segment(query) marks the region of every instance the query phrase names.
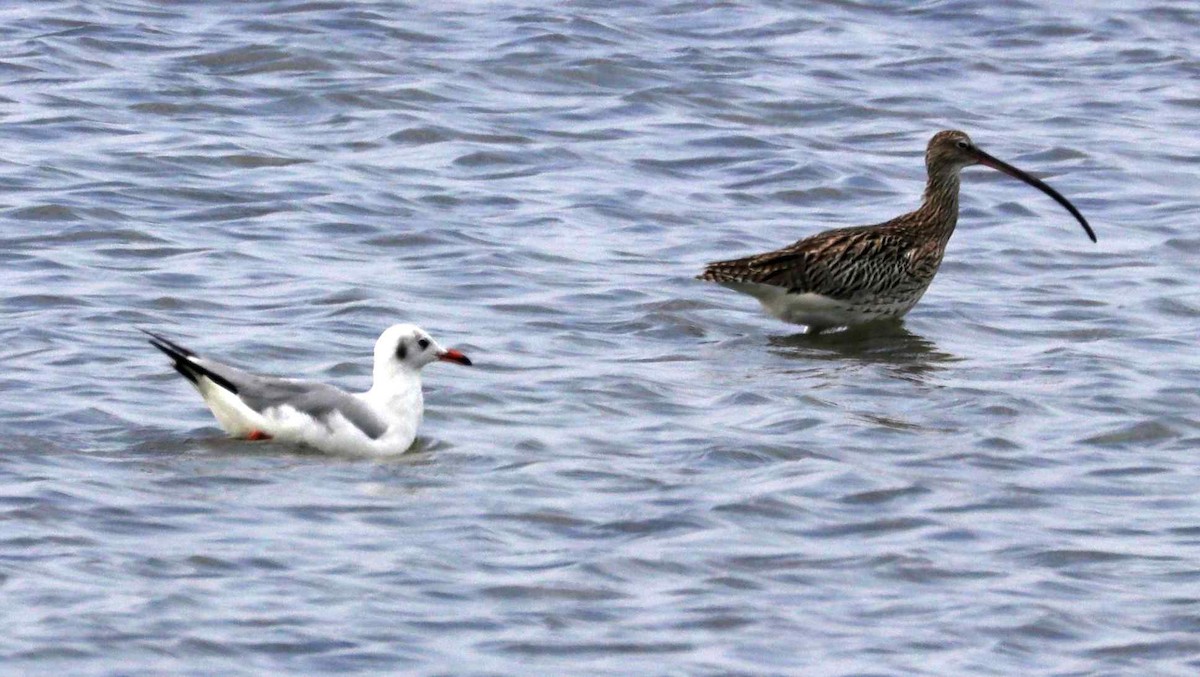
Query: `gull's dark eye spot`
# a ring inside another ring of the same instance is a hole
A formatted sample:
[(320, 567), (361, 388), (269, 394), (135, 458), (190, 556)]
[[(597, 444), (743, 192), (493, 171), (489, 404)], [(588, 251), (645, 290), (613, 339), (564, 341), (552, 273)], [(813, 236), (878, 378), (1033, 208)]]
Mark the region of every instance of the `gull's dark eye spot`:
[(407, 355), (407, 346), (404, 342), (400, 342), (398, 346), (396, 351), (396, 355), (399, 360), (404, 360)]
[(964, 150), (968, 148), (970, 144), (965, 140), (959, 139), (961, 140), (956, 141), (955, 145), (960, 149), (964, 149)]
[(430, 344), (430, 340), (426, 338), (422, 338), (417, 341), (420, 348), (424, 350), (428, 348)]

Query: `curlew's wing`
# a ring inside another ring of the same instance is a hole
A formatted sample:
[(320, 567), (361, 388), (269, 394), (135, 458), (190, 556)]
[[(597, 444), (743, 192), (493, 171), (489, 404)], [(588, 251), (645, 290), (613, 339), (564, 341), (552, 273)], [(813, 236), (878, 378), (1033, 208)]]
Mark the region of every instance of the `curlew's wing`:
[[(845, 228), (828, 231), (806, 238), (779, 250), (737, 259), (710, 263), (698, 279), (722, 283), (755, 283), (782, 287), (793, 293), (817, 293), (831, 298), (848, 300), (861, 294), (886, 295), (911, 275), (919, 274), (921, 267), (928, 264), (925, 248), (913, 246), (913, 241), (899, 229), (888, 228), (889, 223), (879, 225)], [(940, 261), (933, 261), (934, 268)]]

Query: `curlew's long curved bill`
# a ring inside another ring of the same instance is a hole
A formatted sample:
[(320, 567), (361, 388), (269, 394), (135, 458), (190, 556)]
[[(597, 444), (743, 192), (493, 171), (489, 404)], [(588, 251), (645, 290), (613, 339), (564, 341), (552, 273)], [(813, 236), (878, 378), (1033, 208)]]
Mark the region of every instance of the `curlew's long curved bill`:
[(976, 148), (971, 149), (979, 163), (1007, 174), (1037, 188), (1051, 197), (1070, 212), (1080, 223), (1092, 242), (1096, 243), (1097, 239), (1092, 229), (1086, 220), (1076, 207), (1057, 191), (1044, 182), (1021, 170), (986, 153)]

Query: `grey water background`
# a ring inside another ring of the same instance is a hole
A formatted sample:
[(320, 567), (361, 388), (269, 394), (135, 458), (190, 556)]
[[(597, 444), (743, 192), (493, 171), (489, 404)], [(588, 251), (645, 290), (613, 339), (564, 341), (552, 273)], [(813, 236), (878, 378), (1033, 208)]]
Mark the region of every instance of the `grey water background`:
[[(510, 3), (157, 2), (11, 2), (0, 5), (0, 270), (4, 321), (0, 328), (0, 671), (7, 675), (424, 674), (1196, 675), (1200, 668), (1200, 296), (1197, 292), (1200, 10), (1193, 2), (635, 2)], [(965, 128), (983, 149), (1045, 178), (1082, 208), (1100, 237), (1093, 246), (1066, 212), (1035, 190), (986, 168), (964, 172), (961, 221), (938, 279), (901, 328), (811, 339), (761, 313), (754, 300), (692, 279), (706, 261), (776, 248), (824, 228), (882, 221), (918, 204), (927, 137), (945, 127)], [(427, 417), (415, 450), (399, 460), (355, 460), (224, 439), (196, 395), (134, 329), (145, 326), (244, 367), (367, 388), (373, 339), (393, 322), (412, 321), (475, 358), (475, 369), (436, 364), (426, 371)]]

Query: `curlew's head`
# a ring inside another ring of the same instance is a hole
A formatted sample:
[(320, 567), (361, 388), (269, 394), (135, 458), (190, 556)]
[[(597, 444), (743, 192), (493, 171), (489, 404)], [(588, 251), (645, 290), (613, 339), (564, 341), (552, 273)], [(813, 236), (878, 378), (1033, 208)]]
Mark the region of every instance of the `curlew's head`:
[(956, 175), (964, 167), (978, 164), (995, 169), (1020, 180), (1044, 192), (1066, 209), (1077, 219), (1091, 240), (1096, 243), (1096, 236), (1086, 220), (1074, 205), (1054, 189), (1042, 181), (1019, 169), (990, 155), (976, 147), (967, 134), (957, 130), (947, 130), (936, 133), (931, 139), (926, 150), (926, 164), (931, 183), (951, 175)]
[(956, 171), (979, 162), (978, 157), (969, 151), (975, 147), (969, 136), (964, 132), (956, 130), (945, 130), (937, 133), (931, 138), (928, 144), (925, 157), (927, 168), (931, 173), (935, 171)]

